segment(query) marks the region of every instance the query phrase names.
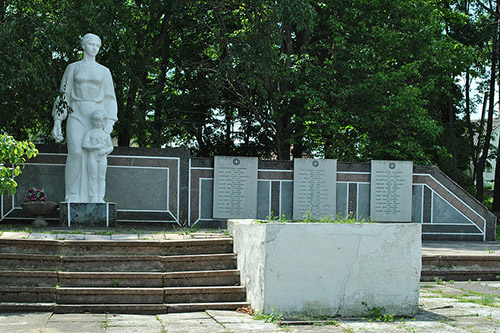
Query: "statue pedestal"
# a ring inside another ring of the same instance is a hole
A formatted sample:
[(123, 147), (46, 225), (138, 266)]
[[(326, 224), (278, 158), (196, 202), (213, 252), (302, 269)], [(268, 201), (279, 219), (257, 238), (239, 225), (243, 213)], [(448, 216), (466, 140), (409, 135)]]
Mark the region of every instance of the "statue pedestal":
[(68, 227), (114, 227), (116, 224), (116, 203), (85, 203), (61, 202), (59, 206), (60, 208), (60, 220), (61, 226)]

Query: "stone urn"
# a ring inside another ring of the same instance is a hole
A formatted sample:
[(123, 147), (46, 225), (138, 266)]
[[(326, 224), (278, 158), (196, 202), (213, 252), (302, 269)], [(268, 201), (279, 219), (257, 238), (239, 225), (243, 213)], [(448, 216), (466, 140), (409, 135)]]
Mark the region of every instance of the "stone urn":
[(48, 224), (43, 217), (55, 211), (58, 207), (58, 203), (51, 201), (24, 201), (21, 205), (22, 209), (28, 214), (36, 217), (33, 223), (33, 226), (38, 227), (44, 227), (48, 226)]

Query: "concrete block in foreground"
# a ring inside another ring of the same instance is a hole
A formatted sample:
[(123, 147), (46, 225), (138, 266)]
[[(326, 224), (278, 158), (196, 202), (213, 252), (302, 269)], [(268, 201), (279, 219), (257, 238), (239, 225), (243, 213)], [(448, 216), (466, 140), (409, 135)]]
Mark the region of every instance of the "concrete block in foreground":
[(419, 283), (421, 268), (421, 225), (408, 223), (376, 223), (354, 224), (312, 223), (257, 223), (251, 220), (228, 220), (229, 233), (234, 237), (234, 249), (238, 256), (238, 268), (241, 272), (242, 283), (247, 289), (247, 297), (254, 310), (266, 313), (276, 312), (286, 314), (292, 314), (356, 316), (381, 313), (410, 316), (418, 312), (419, 298)]

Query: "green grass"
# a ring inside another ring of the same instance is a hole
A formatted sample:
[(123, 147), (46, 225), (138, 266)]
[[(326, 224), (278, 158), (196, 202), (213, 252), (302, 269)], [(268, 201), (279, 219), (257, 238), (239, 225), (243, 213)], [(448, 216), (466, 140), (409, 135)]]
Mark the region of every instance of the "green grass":
[(272, 211), (269, 217), (268, 215), (265, 220), (255, 221), (258, 223), (324, 223), (343, 224), (366, 223), (374, 223), (371, 221), (366, 219), (358, 220), (352, 215), (344, 216), (337, 215), (336, 217), (329, 215), (325, 217), (321, 218), (315, 218), (311, 212), (306, 212), (300, 220), (294, 220), (284, 215), (280, 217), (275, 215)]
[(500, 308), (500, 305), (497, 305), (497, 303), (500, 303), (500, 295), (492, 295), (484, 293), (473, 291), (466, 290), (461, 287), (462, 294), (450, 294), (446, 293), (441, 290), (434, 290), (433, 292), (438, 294), (442, 297), (455, 299), (459, 302), (464, 303), (470, 303), (482, 305), (491, 307), (496, 308)]
[(267, 323), (273, 323), (280, 322), (283, 318), (283, 314), (275, 312), (275, 309), (273, 305), (273, 312), (269, 314), (262, 313), (258, 312), (254, 314), (254, 319), (258, 320), (262, 320)]

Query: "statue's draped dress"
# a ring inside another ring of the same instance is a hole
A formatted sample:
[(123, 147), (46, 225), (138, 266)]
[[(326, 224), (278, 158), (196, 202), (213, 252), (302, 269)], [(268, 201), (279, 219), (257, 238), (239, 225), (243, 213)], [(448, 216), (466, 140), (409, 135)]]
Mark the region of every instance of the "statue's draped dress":
[[(66, 202), (89, 202), (88, 173), (87, 167), (88, 153), (82, 147), (83, 140), (85, 133), (93, 127), (91, 116), (94, 111), (101, 110), (106, 114), (106, 121), (117, 122), (117, 104), (111, 74), (109, 69), (97, 63), (89, 63), (82, 61), (78, 61), (67, 66), (61, 84), (61, 89), (70, 108), (66, 125), (66, 134), (68, 153), (65, 172)], [(61, 115), (61, 121), (66, 115)]]

